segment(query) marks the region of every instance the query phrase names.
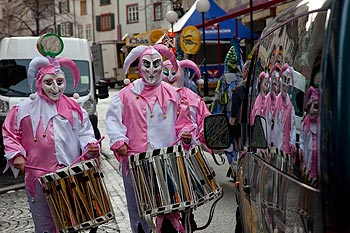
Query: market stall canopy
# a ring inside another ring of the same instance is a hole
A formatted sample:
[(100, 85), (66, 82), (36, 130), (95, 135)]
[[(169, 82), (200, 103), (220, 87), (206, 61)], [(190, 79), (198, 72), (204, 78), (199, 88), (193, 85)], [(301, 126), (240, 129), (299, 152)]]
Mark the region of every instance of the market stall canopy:
[[(231, 40), (235, 34), (242, 39), (251, 39), (251, 32), (249, 28), (242, 24), (239, 20), (233, 19), (228, 19), (217, 24), (206, 27), (205, 32), (205, 36), (206, 40)], [(197, 0), (191, 7), (173, 26), (174, 32), (181, 31), (185, 26), (192, 25), (196, 26), (202, 24), (202, 18), (201, 13), (196, 10), (196, 5), (198, 1)], [(221, 7), (216, 4), (214, 0), (209, 0), (210, 4), (210, 10), (204, 14), (205, 21), (214, 19), (223, 16), (227, 14)], [(259, 36), (255, 33), (253, 33), (254, 39), (258, 39)]]

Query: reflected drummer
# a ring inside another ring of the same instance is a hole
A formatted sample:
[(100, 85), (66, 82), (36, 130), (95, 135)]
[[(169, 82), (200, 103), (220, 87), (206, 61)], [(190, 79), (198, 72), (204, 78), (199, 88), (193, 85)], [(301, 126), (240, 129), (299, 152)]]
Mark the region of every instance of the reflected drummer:
[(20, 171), (25, 173), (25, 182), (27, 194), (35, 227), (35, 232), (57, 232), (54, 221), (40, 183), (39, 178), (51, 171), (53, 172), (60, 168), (68, 166), (80, 156), (81, 151), (86, 152), (87, 158), (94, 157), (99, 155), (99, 146), (95, 144), (96, 140), (94, 136), (94, 132), (87, 113), (76, 101), (63, 94), (66, 87), (66, 81), (65, 76), (60, 67), (65, 66), (70, 70), (74, 78), (74, 90), (77, 86), (80, 79), (80, 71), (76, 64), (71, 60), (67, 58), (55, 58), (42, 57), (33, 58), (29, 65), (28, 72), (28, 81), (31, 87), (33, 85), (36, 72), (36, 94), (31, 94), (29, 98), (21, 102), (10, 110), (3, 124), (2, 131), (4, 139), (5, 153), (7, 164), (5, 171), (10, 167), (17, 178)]
[[(145, 221), (140, 219), (139, 216), (131, 176), (131, 172), (128, 172), (128, 156), (150, 150), (171, 146), (179, 140), (186, 144), (190, 144), (192, 136), (186, 121), (181, 121), (178, 115), (179, 110), (178, 107), (179, 103), (177, 93), (174, 87), (162, 81), (162, 68), (163, 56), (169, 59), (174, 68), (175, 72), (179, 69), (174, 54), (165, 46), (161, 44), (151, 46), (145, 46), (141, 45), (133, 49), (126, 58), (124, 64), (124, 70), (127, 72), (131, 63), (139, 58), (138, 68), (140, 73), (141, 78), (136, 80), (125, 87), (117, 94), (113, 96), (106, 114), (106, 124), (107, 130), (110, 140), (110, 147), (122, 167), (122, 171), (131, 227), (133, 233), (144, 232), (148, 233), (151, 229)], [(162, 232), (174, 232), (183, 231), (183, 226), (179, 220), (180, 213), (168, 214), (157, 227), (162, 228)]]

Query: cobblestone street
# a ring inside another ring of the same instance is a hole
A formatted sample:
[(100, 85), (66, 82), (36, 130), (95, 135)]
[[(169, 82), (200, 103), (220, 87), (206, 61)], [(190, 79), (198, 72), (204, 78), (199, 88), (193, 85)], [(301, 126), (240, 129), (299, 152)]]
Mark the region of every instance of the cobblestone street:
[[(12, 190), (6, 193), (0, 194), (0, 232), (12, 233), (27, 232), (34, 233), (34, 226), (29, 209), (29, 205), (27, 200), (26, 193), (24, 189)], [(107, 157), (103, 157), (101, 161), (101, 166), (105, 177), (104, 179), (111, 198), (116, 220), (100, 225), (97, 232), (131, 232), (129, 225), (129, 221), (127, 213), (126, 204), (124, 198), (125, 198), (121, 178), (117, 179), (119, 175), (109, 161)], [(88, 230), (83, 232), (89, 232)]]
[[(98, 125), (102, 135), (107, 137), (102, 143), (101, 169), (104, 175), (104, 180), (109, 193), (115, 216), (115, 221), (103, 224), (98, 227), (97, 233), (107, 232), (112, 233), (118, 232), (123, 233), (131, 233), (130, 223), (128, 214), (124, 189), (123, 181), (118, 168), (119, 164), (112, 153), (109, 148), (109, 140), (106, 131), (106, 127), (104, 122), (105, 112), (110, 99), (99, 101), (98, 108), (98, 118), (102, 120)], [(0, 232), (11, 233), (34, 232), (34, 225), (29, 210), (29, 206), (25, 191), (20, 185), (15, 188), (7, 187), (6, 193), (0, 188), (0, 223)], [(234, 199), (234, 187), (232, 182), (226, 177), (227, 165), (219, 166), (215, 164), (211, 155), (207, 154), (206, 156), (210, 165), (215, 171), (217, 180), (224, 191), (224, 197), (218, 202), (215, 214), (210, 225), (206, 228), (197, 232), (206, 233), (218, 232), (227, 233), (231, 232), (235, 225), (235, 219), (236, 203)], [(195, 220), (199, 226), (204, 226), (207, 222), (213, 201), (210, 201), (194, 210)], [(7, 177), (2, 177), (9, 184), (10, 179), (14, 179), (12, 175)], [(111, 97), (118, 90), (113, 89), (109, 91)], [(88, 233), (90, 231), (84, 231), (84, 233)]]

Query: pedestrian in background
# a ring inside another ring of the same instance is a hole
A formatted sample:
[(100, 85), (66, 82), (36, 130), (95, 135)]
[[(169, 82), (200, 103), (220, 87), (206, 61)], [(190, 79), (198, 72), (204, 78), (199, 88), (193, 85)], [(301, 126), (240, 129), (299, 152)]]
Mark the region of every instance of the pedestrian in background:
[[(138, 67), (141, 78), (136, 80), (125, 87), (112, 97), (111, 101), (106, 114), (106, 122), (107, 130), (110, 140), (110, 147), (121, 166), (131, 227), (133, 233), (150, 232), (150, 228), (145, 220), (141, 220), (139, 216), (136, 199), (131, 176), (131, 172), (128, 172), (128, 157), (134, 154), (156, 149), (172, 146), (179, 138), (184, 144), (189, 145), (193, 137), (189, 129), (188, 122), (181, 122), (179, 115), (179, 100), (178, 95), (174, 87), (162, 81), (162, 69), (163, 55), (170, 60), (176, 73), (178, 68), (175, 56), (167, 47), (161, 44), (152, 46), (145, 46), (141, 45), (134, 48), (125, 59), (124, 66), (124, 71), (127, 72), (131, 63), (139, 58), (139, 62)], [(156, 226), (163, 232), (177, 232), (184, 229), (180, 221), (180, 216), (177, 211), (175, 214), (167, 214), (160, 225)]]
[[(211, 112), (214, 114), (221, 113), (225, 114), (229, 118), (231, 117), (232, 97), (232, 93), (235, 87), (242, 81), (242, 77), (240, 60), (240, 51), (237, 51), (237, 47), (233, 44), (226, 55), (225, 62), (225, 67), (227, 71), (219, 78), (215, 93), (214, 107), (212, 104)], [(224, 150), (225, 154), (227, 157), (229, 168), (227, 175), (233, 177), (235, 176), (234, 172), (231, 168), (234, 158), (237, 158), (237, 152), (235, 149), (236, 146), (233, 134), (234, 134), (234, 126), (230, 124), (229, 126), (230, 138), (230, 147)]]
[(77, 86), (80, 79), (80, 72), (78, 66), (71, 60), (67, 58), (50, 59), (46, 57), (36, 57), (30, 62), (28, 70), (28, 76), (29, 82), (32, 86), (37, 71), (36, 82), (36, 94), (31, 94), (29, 98), (21, 102), (10, 110), (6, 118), (2, 127), (7, 165), (5, 171), (10, 167), (17, 178), (20, 171), (25, 173), (25, 183), (30, 209), (34, 223), (36, 233), (49, 232), (57, 232), (52, 214), (51, 213), (42, 187), (39, 178), (49, 172), (40, 170), (40, 168), (52, 171), (68, 166), (73, 162), (81, 155), (81, 151), (87, 152), (87, 159), (91, 157), (95, 157), (99, 155), (99, 145), (95, 144), (96, 140), (94, 136), (94, 132), (87, 113), (76, 101), (68, 97), (63, 94), (66, 87), (66, 83), (65, 74), (61, 71), (61, 66), (65, 66), (72, 72), (74, 79), (74, 90)]
[(232, 93), (232, 100), (230, 120), (230, 124), (232, 128), (232, 133), (235, 146), (232, 149), (233, 151), (231, 159), (229, 162), (230, 166), (227, 173), (227, 177), (232, 177), (235, 181), (235, 175), (237, 171), (238, 151), (242, 150), (241, 145), (241, 140), (240, 142), (242, 132), (241, 123), (241, 114), (242, 106), (246, 90), (247, 80), (250, 65), (251, 61), (247, 60), (244, 64), (242, 70), (242, 81), (237, 86), (233, 88)]

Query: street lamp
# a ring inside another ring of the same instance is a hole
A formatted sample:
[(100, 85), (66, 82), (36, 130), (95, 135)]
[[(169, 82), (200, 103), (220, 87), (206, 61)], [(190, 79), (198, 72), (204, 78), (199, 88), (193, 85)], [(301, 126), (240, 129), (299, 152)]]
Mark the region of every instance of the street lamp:
[(206, 47), (205, 34), (204, 17), (205, 13), (209, 10), (210, 6), (210, 2), (207, 0), (198, 0), (196, 6), (196, 10), (202, 14), (202, 27), (203, 41), (203, 45), (204, 63), (204, 70), (203, 74), (204, 84), (204, 96), (208, 96), (208, 79), (207, 75), (206, 56)]
[(172, 11), (168, 11), (166, 15), (166, 18), (169, 23), (171, 23), (171, 27), (173, 33), (174, 32), (173, 25), (178, 19), (178, 14), (174, 11), (170, 10)]

